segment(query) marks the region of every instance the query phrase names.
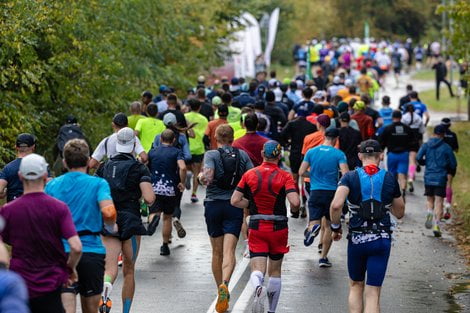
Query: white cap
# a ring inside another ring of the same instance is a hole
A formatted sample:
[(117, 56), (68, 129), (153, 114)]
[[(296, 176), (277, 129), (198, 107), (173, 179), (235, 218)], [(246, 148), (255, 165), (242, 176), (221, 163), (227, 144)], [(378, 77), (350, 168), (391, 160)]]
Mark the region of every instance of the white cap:
[(319, 91), (316, 91), (313, 97), (315, 100), (315, 98), (319, 99), (320, 98), (324, 98), (326, 95), (327, 94), (323, 91), (321, 90), (317, 90)]
[(205, 81), (205, 76), (204, 75), (200, 75), (200, 77), (199, 75), (197, 81), (200, 83), (204, 83)]
[(350, 79), (346, 79), (345, 82), (345, 86), (348, 87), (353, 86), (353, 81)]
[(30, 154), (23, 158), (21, 160), (19, 172), (24, 179), (29, 180), (35, 180), (47, 174), (47, 170), (48, 166), (45, 159), (41, 156), (33, 153), (34, 154)]
[(172, 112), (165, 114), (163, 121), (164, 125), (168, 126), (169, 125), (176, 125), (177, 122), (176, 117)]
[(339, 76), (335, 76), (333, 79), (333, 83), (335, 84), (339, 84), (341, 80)]
[(116, 150), (117, 152), (122, 153), (131, 153), (134, 151), (135, 141), (135, 136), (134, 132), (131, 128), (127, 127), (125, 127), (118, 131), (117, 135)]

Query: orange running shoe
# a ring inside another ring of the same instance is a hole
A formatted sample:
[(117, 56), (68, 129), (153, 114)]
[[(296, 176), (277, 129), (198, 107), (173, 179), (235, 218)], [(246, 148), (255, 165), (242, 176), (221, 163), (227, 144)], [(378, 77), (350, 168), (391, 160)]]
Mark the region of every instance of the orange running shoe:
[(215, 309), (218, 313), (222, 313), (227, 311), (229, 307), (230, 294), (229, 293), (228, 287), (225, 283), (221, 283), (223, 284), (219, 285), (218, 292), (218, 297)]

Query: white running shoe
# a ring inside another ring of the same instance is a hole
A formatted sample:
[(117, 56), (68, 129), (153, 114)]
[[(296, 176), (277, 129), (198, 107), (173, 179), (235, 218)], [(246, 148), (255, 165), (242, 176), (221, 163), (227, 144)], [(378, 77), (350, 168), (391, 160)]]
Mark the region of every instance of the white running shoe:
[(258, 286), (255, 291), (253, 304), (252, 309), (252, 313), (265, 313), (264, 309), (267, 295), (266, 288), (263, 286)]

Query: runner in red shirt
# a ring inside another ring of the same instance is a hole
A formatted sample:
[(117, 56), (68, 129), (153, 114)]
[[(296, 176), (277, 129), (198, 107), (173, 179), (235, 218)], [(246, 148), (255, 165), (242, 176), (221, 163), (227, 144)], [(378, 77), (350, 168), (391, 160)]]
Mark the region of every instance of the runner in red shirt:
[[(264, 312), (264, 303), (268, 292), (269, 312), (275, 312), (280, 295), (281, 285), (281, 266), (284, 254), (289, 251), (288, 242), (288, 231), (286, 199), (289, 201), (292, 215), (297, 218), (299, 214), (300, 201), (295, 182), (289, 173), (280, 169), (278, 165), (281, 155), (281, 145), (276, 141), (271, 140), (264, 144), (262, 153), (264, 161), (261, 165), (246, 172), (243, 176), (232, 196), (231, 205), (241, 208), (248, 208), (250, 213), (248, 243), (250, 254), (252, 271), (250, 281), (256, 289), (254, 297), (253, 312)], [(267, 287), (262, 286), (267, 266), (269, 278)]]

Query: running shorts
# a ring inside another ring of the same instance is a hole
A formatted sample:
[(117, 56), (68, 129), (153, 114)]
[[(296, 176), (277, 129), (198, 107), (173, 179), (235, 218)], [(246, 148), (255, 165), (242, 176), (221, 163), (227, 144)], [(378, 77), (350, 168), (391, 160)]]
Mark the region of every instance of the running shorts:
[(222, 236), (226, 234), (232, 234), (238, 238), (240, 233), (243, 221), (243, 210), (235, 207), (230, 204), (230, 200), (206, 200), (204, 202), (205, 212), (204, 214), (209, 236), (214, 238)]
[(82, 255), (76, 269), (78, 276), (78, 282), (72, 287), (63, 289), (62, 292), (69, 292), (79, 294), (84, 297), (89, 297), (101, 294), (103, 290), (104, 275), (105, 265), (105, 254), (90, 253), (85, 252)]
[(442, 198), (446, 197), (446, 186), (437, 186), (425, 185), (425, 191), (424, 195), (433, 197), (434, 196), (442, 197)]
[(381, 287), (385, 277), (391, 246), (391, 239), (382, 238), (382, 239), (375, 240), (370, 242), (354, 244), (349, 240), (347, 253), (348, 261), (348, 271), (350, 279), (357, 282), (364, 281), (367, 272), (367, 279), (366, 284), (372, 286)]
[(288, 227), (283, 229), (274, 231), (262, 231), (254, 229), (249, 229), (248, 234), (248, 245), (250, 253), (250, 258), (257, 257), (268, 257), (273, 260), (278, 260), (282, 259), (283, 255), (289, 252), (288, 239)]
[(308, 201), (309, 221), (320, 220), (324, 217), (328, 220), (330, 220), (330, 206), (335, 194), (335, 190), (311, 190)]
[(387, 168), (390, 173), (395, 176), (395, 175), (400, 174), (405, 174), (405, 176), (408, 172), (409, 160), (409, 152), (405, 152), (397, 153), (389, 152), (387, 155)]
[(205, 154), (201, 154), (197, 155), (192, 155), (192, 156), (191, 160), (186, 162), (188, 164), (198, 163), (202, 163), (204, 155)]
[(174, 212), (177, 204), (177, 198), (176, 196), (172, 196), (156, 195), (155, 203), (150, 210), (150, 213), (154, 213), (161, 212), (168, 215), (173, 215)]
[(129, 239), (134, 236), (147, 235), (147, 230), (143, 225), (141, 217), (139, 212), (134, 213), (134, 212), (123, 210), (118, 210), (116, 223), (118, 227), (118, 234), (116, 235), (108, 233), (106, 230), (103, 230), (102, 235), (105, 236), (115, 237), (122, 241), (130, 240)]
[(300, 166), (301, 166), (302, 159), (302, 155), (299, 153), (300, 154), (295, 153), (291, 153), (289, 156), (290, 166), (291, 172), (295, 174), (298, 174)]

